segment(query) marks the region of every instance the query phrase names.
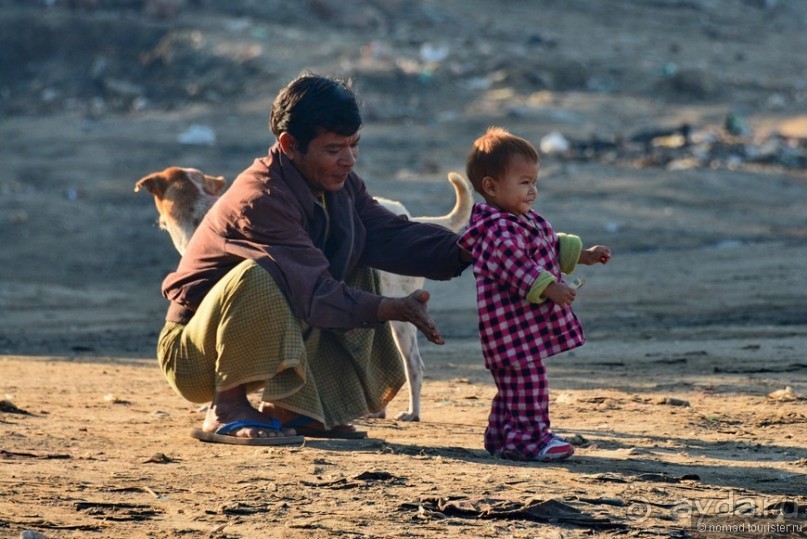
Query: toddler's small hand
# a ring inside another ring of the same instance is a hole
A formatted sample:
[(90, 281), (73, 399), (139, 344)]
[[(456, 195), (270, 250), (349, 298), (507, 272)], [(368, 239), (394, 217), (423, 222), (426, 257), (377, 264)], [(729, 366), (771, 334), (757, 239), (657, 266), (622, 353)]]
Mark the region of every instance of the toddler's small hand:
[(576, 297), (576, 290), (564, 284), (555, 282), (547, 286), (542, 295), (557, 305), (563, 307), (570, 306)]

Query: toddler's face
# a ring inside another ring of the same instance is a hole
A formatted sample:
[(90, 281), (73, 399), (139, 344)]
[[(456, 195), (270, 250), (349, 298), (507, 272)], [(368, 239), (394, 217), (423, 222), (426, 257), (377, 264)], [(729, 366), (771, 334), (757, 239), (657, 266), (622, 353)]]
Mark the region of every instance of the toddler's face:
[(502, 177), (487, 182), (485, 197), (487, 201), (501, 210), (518, 215), (523, 215), (529, 211), (537, 196), (537, 180), (539, 169), (539, 163), (519, 155), (511, 157), (505, 173)]

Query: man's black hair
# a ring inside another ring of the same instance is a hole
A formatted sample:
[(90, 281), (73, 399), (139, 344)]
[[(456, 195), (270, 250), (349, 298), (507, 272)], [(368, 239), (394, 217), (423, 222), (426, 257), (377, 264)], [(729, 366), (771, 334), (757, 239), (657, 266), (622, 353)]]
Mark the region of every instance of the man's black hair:
[(311, 140), (322, 132), (330, 132), (346, 136), (352, 135), (358, 131), (363, 124), (356, 96), (350, 87), (349, 83), (333, 78), (321, 76), (305, 71), (280, 91), (273, 104), (269, 123), (273, 133), (278, 139), (283, 132), (291, 134), (297, 142), (300, 151), (305, 153)]

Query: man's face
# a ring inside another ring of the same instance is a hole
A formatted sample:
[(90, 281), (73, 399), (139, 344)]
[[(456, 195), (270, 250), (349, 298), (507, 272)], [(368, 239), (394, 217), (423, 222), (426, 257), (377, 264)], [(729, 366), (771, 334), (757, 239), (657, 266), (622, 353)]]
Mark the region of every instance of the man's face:
[(360, 136), (358, 132), (352, 135), (346, 136), (330, 132), (322, 132), (309, 142), (307, 152), (303, 154), (295, 148), (288, 152), (295, 166), (306, 180), (314, 193), (319, 194), (325, 191), (337, 191), (343, 188), (348, 175), (355, 165), (358, 157)]

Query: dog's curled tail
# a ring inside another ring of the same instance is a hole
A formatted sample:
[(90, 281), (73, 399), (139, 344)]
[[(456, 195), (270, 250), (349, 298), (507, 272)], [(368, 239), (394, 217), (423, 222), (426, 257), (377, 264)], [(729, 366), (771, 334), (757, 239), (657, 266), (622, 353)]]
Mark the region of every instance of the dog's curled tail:
[(469, 181), (462, 175), (456, 172), (448, 172), (448, 178), (455, 190), (455, 204), (451, 211), (447, 214), (439, 217), (418, 217), (414, 218), (415, 221), (440, 225), (455, 232), (459, 232), (468, 224), (474, 202), (472, 189)]

